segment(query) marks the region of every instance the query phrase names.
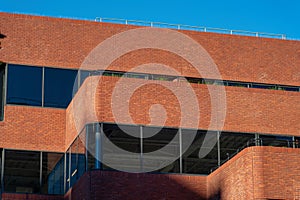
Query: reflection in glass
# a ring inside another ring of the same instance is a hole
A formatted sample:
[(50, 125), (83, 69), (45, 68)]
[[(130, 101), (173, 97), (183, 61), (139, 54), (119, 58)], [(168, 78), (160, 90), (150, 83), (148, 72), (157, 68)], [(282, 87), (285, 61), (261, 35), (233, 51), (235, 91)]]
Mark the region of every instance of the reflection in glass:
[(180, 171), (179, 161), (180, 153), (179, 136), (178, 129), (169, 128), (153, 127), (143, 127), (143, 168), (145, 172), (150, 170), (157, 169), (153, 172), (174, 173), (179, 173)]
[(64, 171), (64, 154), (62, 153), (53, 153), (43, 152), (42, 155), (42, 193), (45, 194), (64, 194), (63, 188), (63, 184), (64, 178), (63, 179)]
[(49, 107), (66, 108), (69, 104), (72, 98), (73, 94), (73, 88), (75, 92), (76, 91), (78, 90), (78, 82), (77, 84), (78, 79), (76, 79), (77, 75), (77, 71), (75, 70), (60, 69), (50, 68), (45, 68), (45, 76), (44, 85), (45, 89), (44, 100), (44, 106)]
[[(194, 139), (191, 145), (187, 149), (184, 153), (182, 157), (183, 169), (183, 173), (200, 174), (209, 174), (213, 168), (217, 166), (218, 164), (218, 158), (217, 137), (217, 133), (215, 132), (197, 131), (196, 137)], [(190, 138), (185, 134), (189, 134), (189, 130), (184, 130), (183, 128), (182, 133), (182, 143), (186, 143), (188, 141), (184, 141)], [(206, 136), (206, 134), (211, 134), (207, 137), (208, 139), (207, 141), (204, 145), (204, 139)]]
[(40, 193), (40, 152), (27, 151), (23, 151), (5, 150), (5, 158), (4, 181), (4, 192), (23, 193)]
[(35, 106), (42, 106), (42, 68), (38, 67), (25, 66), (9, 64), (8, 66), (7, 95), (7, 103), (10, 104), (30, 105)]

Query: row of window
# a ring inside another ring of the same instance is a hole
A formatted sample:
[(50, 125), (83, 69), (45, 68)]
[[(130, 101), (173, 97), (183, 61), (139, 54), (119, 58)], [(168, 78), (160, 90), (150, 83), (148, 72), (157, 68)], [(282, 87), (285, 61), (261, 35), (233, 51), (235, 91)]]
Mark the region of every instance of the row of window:
[[(136, 73), (115, 72), (109, 71), (97, 71), (89, 72), (89, 71), (75, 70), (43, 67), (38, 67), (8, 64), (7, 85), (7, 95), (6, 102), (9, 104), (16, 104), (47, 107), (66, 108), (69, 104), (73, 96), (85, 79), (89, 76), (101, 75), (106, 76), (112, 76), (153, 80), (157, 80), (174, 81), (180, 79), (180, 77), (171, 76)], [(293, 86), (273, 85), (254, 83), (249, 83), (230, 81), (213, 80), (209, 79), (186, 78), (190, 83), (209, 84), (231, 86), (253, 88), (270, 89), (292, 91), (300, 91), (300, 87)], [(2, 67), (0, 71), (0, 77), (3, 84), (4, 71), (4, 67)]]
[(71, 100), (73, 95), (73, 89), (75, 93), (78, 88), (77, 79), (77, 71), (73, 70), (50, 68), (35, 67), (16, 65), (12, 65), (8, 65), (7, 86), (7, 100), (6, 100), (8, 104), (16, 104), (38, 106), (65, 108), (67, 107)]
[(2, 156), (0, 158), (1, 164), (0, 168), (2, 169), (3, 175), (1, 181), (1, 191), (12, 193), (31, 193), (54, 194), (64, 194), (64, 153), (59, 153), (41, 152), (31, 151), (13, 150), (1, 149), (0, 151)]
[[(250, 146), (271, 146), (297, 148), (299, 139), (291, 136), (278, 136), (258, 134), (222, 132), (169, 128), (143, 126), (121, 125), (106, 123), (88, 125), (76, 139), (67, 151), (67, 158), (70, 164), (67, 175), (68, 187), (71, 187), (85, 170), (101, 169), (102, 170), (120, 170), (130, 172), (172, 173), (199, 174), (203, 174), (207, 175), (217, 168), (243, 149)], [(111, 143), (123, 150), (128, 153), (122, 153), (111, 147)], [(153, 155), (151, 153), (159, 150), (160, 152)], [(170, 160), (173, 161), (166, 165), (164, 163)], [(128, 152), (133, 153), (130, 157)], [(96, 136), (99, 131), (100, 135)]]
[[(1, 176), (0, 183), (2, 192), (9, 192), (53, 194), (63, 194), (68, 191), (87, 170), (122, 170), (130, 172), (169, 173), (202, 174), (208, 174), (228, 160), (233, 156), (246, 147), (256, 145), (299, 148), (299, 138), (288, 136), (277, 136), (242, 133), (220, 132), (171, 128), (137, 126), (129, 125), (119, 125), (107, 123), (88, 124), (82, 131), (69, 148), (66, 153), (56, 153), (16, 150), (0, 149), (0, 168)], [(134, 154), (134, 156), (118, 152), (109, 146), (110, 142), (121, 149)], [(151, 155), (154, 151), (162, 150), (159, 154)], [(164, 162), (171, 160), (168, 164)]]

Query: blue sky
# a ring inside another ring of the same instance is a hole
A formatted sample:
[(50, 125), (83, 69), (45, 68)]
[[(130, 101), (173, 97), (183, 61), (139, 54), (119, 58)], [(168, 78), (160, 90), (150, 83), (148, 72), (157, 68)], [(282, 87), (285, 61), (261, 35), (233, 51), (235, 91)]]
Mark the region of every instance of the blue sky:
[(13, 12), (39, 15), (63, 17), (95, 19), (95, 17), (108, 17), (141, 20), (203, 26), (240, 30), (244, 30), (273, 33), (283, 33), (292, 38), (300, 38), (300, 0), (254, 0), (250, 1), (236, 0), (217, 1), (185, 0), (153, 0), (149, 1), (137, 0), (108, 0), (104, 1), (98, 0), (73, 1), (69, 0), (45, 0), (41, 1), (35, 0), (1, 0), (0, 7), (0, 11), (5, 12)]

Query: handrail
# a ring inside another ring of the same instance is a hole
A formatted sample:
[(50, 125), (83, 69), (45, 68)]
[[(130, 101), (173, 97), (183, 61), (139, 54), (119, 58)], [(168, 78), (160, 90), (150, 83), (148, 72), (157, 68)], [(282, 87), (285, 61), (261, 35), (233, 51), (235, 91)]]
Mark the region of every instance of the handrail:
[(251, 36), (255, 37), (274, 38), (279, 39), (286, 40), (287, 38), (285, 34), (277, 34), (273, 33), (257, 32), (241, 30), (235, 30), (220, 28), (207, 27), (199, 26), (195, 26), (179, 24), (175, 24), (160, 22), (153, 22), (137, 20), (131, 20), (115, 18), (108, 18), (96, 17), (95, 20), (96, 22), (113, 23), (129, 25), (146, 26), (154, 27), (159, 28), (167, 28), (181, 30), (189, 30), (201, 32), (210, 32), (227, 34), (236, 35)]

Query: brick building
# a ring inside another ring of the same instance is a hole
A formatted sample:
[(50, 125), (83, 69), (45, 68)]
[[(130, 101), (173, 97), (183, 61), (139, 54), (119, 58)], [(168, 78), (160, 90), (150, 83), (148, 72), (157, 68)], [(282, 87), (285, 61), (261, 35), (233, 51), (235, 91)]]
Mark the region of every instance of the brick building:
[[(117, 55), (118, 39), (113, 36), (130, 31), (157, 30), (153, 28), (144, 29), (139, 26), (4, 13), (0, 13), (0, 71), (1, 117), (0, 128), (1, 166), (1, 187), (2, 199), (300, 199), (300, 152), (298, 143), (300, 134), (300, 42), (276, 38), (256, 37), (184, 30), (169, 31), (171, 35), (178, 33), (192, 39), (210, 56), (209, 60), (202, 59), (203, 55), (196, 55), (196, 59), (205, 64), (212, 60), (220, 75), (211, 72), (211, 67), (199, 73), (185, 56), (189, 57), (189, 49), (184, 49), (182, 56), (170, 51), (155, 48), (157, 44), (149, 39), (151, 45), (135, 49), (113, 59), (108, 66), (86, 59), (95, 47), (108, 39), (113, 37), (112, 55)], [(115, 113), (123, 109), (124, 102), (130, 106), (125, 112), (131, 120)], [(197, 104), (189, 103), (188, 88), (193, 91)], [(110, 143), (133, 154), (122, 153), (109, 147)], [(178, 74), (157, 65), (143, 65), (157, 63), (173, 68)], [(185, 106), (186, 120), (183, 124), (181, 106)], [(132, 96), (127, 100), (124, 96), (133, 87)], [(176, 40), (172, 48), (182, 47), (180, 41)], [(142, 35), (127, 40), (140, 42)], [(196, 122), (193, 114), (194, 110), (201, 115)], [(157, 151), (169, 147), (153, 157), (151, 153)], [(164, 116), (165, 120), (162, 127), (159, 119)]]

